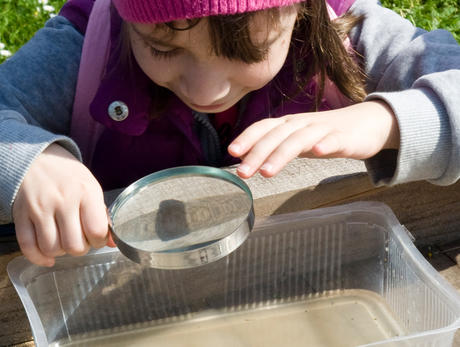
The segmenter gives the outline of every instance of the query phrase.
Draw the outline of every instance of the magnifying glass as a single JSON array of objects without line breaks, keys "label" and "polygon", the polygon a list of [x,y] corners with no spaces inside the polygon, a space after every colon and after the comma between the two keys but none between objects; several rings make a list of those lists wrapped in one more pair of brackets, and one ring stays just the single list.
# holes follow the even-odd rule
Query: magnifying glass
[{"label": "magnifying glass", "polygon": [[166,269],[181,269],[199,266],[215,261],[229,254],[241,245],[247,238],[254,224],[253,198],[249,188],[239,177],[225,170],[203,166],[183,166],[164,170],[146,176],[127,187],[115,200],[109,208],[109,213],[112,223],[111,228],[112,236],[121,253],[135,262],[152,267]]}]

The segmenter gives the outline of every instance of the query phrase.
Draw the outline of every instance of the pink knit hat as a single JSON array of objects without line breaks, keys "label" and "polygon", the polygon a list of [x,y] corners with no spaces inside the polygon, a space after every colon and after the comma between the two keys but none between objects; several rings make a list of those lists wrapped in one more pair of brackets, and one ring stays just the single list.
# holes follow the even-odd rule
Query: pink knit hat
[{"label": "pink knit hat", "polygon": [[182,19],[186,19],[216,15],[226,15],[253,11],[276,7],[287,6],[304,0],[112,0],[122,18],[127,21],[148,23],[165,22]]}]

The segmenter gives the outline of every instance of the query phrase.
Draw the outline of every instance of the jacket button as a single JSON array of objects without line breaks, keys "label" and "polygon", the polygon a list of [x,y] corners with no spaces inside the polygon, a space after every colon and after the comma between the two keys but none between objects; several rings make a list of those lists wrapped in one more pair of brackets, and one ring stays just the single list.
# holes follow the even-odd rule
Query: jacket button
[{"label": "jacket button", "polygon": [[124,102],[120,101],[114,101],[109,105],[108,109],[108,113],[111,119],[115,121],[121,121],[125,120],[128,116],[129,115],[129,111],[128,107]]}]

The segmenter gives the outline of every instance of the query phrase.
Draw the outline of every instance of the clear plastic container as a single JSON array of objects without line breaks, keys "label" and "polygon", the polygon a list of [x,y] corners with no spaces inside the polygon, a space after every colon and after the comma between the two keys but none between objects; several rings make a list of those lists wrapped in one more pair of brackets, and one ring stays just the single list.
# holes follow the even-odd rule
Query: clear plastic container
[{"label": "clear plastic container", "polygon": [[272,345],[305,346],[452,346],[455,330],[460,327],[460,296],[421,255],[390,209],[382,203],[359,203],[269,217],[257,220],[255,228],[245,243],[232,254],[216,262],[186,270],[160,270],[143,267],[124,258],[117,250],[105,249],[78,258],[60,257],[53,268],[37,267],[20,256],[8,264],[8,273],[25,307],[37,346],[86,345],[173,346],[268,346]]}]

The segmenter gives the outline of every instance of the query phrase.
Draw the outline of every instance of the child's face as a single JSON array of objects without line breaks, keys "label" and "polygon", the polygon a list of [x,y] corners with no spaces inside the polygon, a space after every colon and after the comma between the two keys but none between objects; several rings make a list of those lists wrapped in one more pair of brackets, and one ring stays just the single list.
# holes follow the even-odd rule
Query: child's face
[{"label": "child's face", "polygon": [[[129,25],[129,35],[133,52],[138,64],[153,82],[174,92],[183,102],[196,111],[207,113],[215,113],[223,111],[231,107],[248,93],[261,88],[275,77],[283,65],[289,49],[289,45],[297,14],[296,7],[283,8],[280,12],[280,22],[278,27],[269,27],[267,18],[263,14],[258,14],[251,20],[250,29],[253,42],[262,44],[267,41],[269,49],[266,58],[260,62],[249,64],[239,61],[231,60],[211,53],[211,46],[206,19],[201,20],[197,25],[190,29],[182,31],[175,31],[172,39],[164,29],[156,28],[154,24],[143,24],[137,23]],[[178,26],[185,23],[178,22]]]}]

